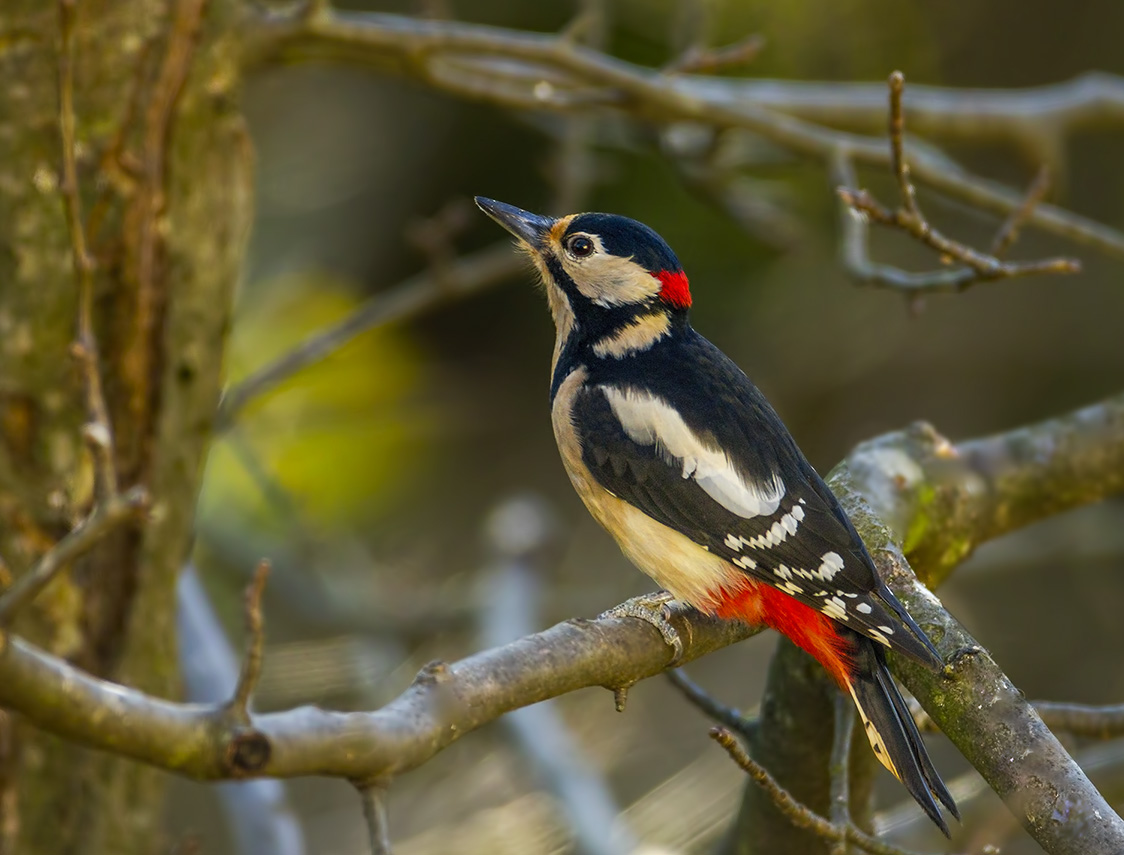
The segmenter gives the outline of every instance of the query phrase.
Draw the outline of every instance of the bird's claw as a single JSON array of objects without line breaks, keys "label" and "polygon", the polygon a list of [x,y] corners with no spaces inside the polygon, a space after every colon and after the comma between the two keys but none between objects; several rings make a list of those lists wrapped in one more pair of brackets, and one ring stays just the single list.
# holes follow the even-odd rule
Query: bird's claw
[{"label": "bird's claw", "polygon": [[674,596],[665,590],[632,598],[617,606],[602,613],[599,618],[612,618],[633,617],[644,621],[654,627],[660,634],[666,644],[673,649],[674,655],[668,666],[676,666],[684,655],[684,646],[680,635],[670,622],[671,612],[668,604],[674,601]]}]

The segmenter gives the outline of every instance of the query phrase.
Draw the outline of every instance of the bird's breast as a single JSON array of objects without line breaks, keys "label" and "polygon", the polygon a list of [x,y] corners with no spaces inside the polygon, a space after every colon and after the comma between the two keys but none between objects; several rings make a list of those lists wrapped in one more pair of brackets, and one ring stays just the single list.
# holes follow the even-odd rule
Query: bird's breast
[{"label": "bird's breast", "polygon": [[577,367],[564,378],[558,388],[552,407],[552,420],[556,441],[567,473],[578,494],[592,515],[615,539],[626,557],[674,596],[702,611],[712,613],[733,594],[749,585],[748,577],[731,564],[675,530],[657,521],[632,505],[618,498],[600,484],[583,460],[581,439],[573,421],[573,402],[584,389],[589,374],[584,367]]}]

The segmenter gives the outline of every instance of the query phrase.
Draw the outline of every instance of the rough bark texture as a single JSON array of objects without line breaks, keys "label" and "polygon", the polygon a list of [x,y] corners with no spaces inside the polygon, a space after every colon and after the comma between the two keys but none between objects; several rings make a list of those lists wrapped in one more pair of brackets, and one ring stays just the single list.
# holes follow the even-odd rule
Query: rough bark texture
[{"label": "rough bark texture", "polygon": [[[117,439],[117,466],[123,487],[142,482],[155,498],[154,514],[140,529],[119,531],[49,589],[18,621],[19,632],[91,671],[165,697],[178,692],[172,628],[175,576],[187,550],[200,466],[218,396],[221,346],[250,216],[250,160],[235,102],[237,80],[231,2],[211,2],[197,40],[183,24],[202,3],[151,0],[89,0],[78,5],[74,39],[74,89],[79,187],[97,266],[93,321],[100,345],[105,389]],[[77,291],[61,194],[58,113],[59,12],[56,4],[35,0],[7,0],[0,16],[0,207],[0,553],[18,576],[91,507],[91,462],[79,435],[84,416],[80,380],[68,348],[75,334]],[[0,774],[0,846],[19,853],[155,852],[162,794],[160,772],[75,747],[5,717]],[[177,64],[188,73],[184,87],[173,86]],[[119,156],[106,156],[120,139]]]}]

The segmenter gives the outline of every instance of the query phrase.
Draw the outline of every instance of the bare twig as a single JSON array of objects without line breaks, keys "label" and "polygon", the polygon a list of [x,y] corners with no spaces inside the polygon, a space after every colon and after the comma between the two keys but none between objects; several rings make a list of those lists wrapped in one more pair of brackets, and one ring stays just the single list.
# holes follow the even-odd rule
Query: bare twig
[{"label": "bare twig", "polygon": [[83,437],[90,449],[94,464],[95,496],[98,502],[106,502],[116,495],[118,488],[113,432],[101,381],[97,341],[93,327],[94,261],[88,252],[77,173],[75,119],[73,96],[74,31],[76,0],[59,0],[61,47],[58,63],[59,118],[63,171],[62,192],[71,244],[74,269],[78,287],[77,331],[72,350],[80,366],[83,381],[87,423],[83,429]]},{"label": "bare twig", "polygon": [[1106,705],[1102,706],[1038,701],[1033,704],[1043,720],[1051,730],[1062,731],[1077,736],[1099,739],[1109,739],[1124,735],[1124,705]]},{"label": "bare twig", "polygon": [[772,776],[749,756],[732,732],[721,727],[715,727],[710,730],[711,737],[726,750],[733,761],[763,789],[781,812],[795,826],[811,832],[828,841],[845,844],[849,843],[874,855],[905,855],[905,850],[881,842],[849,823],[840,827],[817,815],[810,809],[796,800],[774,780]]},{"label": "bare twig", "polygon": [[755,716],[722,704],[691,679],[681,668],[666,670],[664,675],[683,695],[689,701],[697,707],[709,718],[747,738],[751,738],[758,722]]},{"label": "bare twig", "polygon": [[894,71],[890,76],[888,81],[890,96],[889,124],[888,131],[891,151],[890,168],[898,183],[902,206],[907,212],[919,215],[916,203],[916,193],[909,176],[909,169],[903,154],[904,119],[902,96],[904,88],[904,75],[899,71]]},{"label": "bare twig", "polygon": [[724,47],[714,48],[690,47],[679,57],[663,67],[662,71],[666,74],[694,74],[711,72],[748,64],[756,59],[766,43],[765,38],[759,34],[751,34],[740,40]]},{"label": "bare twig", "polygon": [[85,553],[115,528],[136,517],[148,507],[149,497],[143,487],[134,487],[124,493],[114,495],[95,506],[93,512],[42,556],[33,568],[16,579],[14,583],[0,595],[0,627],[9,625],[19,610],[31,602],[56,575]]},{"label": "bare twig", "polygon": [[422,272],[371,298],[353,313],[336,324],[311,336],[300,345],[254,373],[224,394],[216,421],[215,431],[221,432],[229,428],[241,410],[253,400],[265,394],[298,372],[330,355],[360,334],[381,325],[413,316],[452,298],[466,296],[503,281],[523,269],[524,262],[505,241],[452,262],[437,276],[433,270]]},{"label": "bare twig", "polygon": [[[838,829],[844,829],[852,824],[850,809],[850,749],[854,730],[855,710],[850,698],[838,691],[834,701],[834,723],[833,746],[829,764],[829,771],[831,778],[830,807],[829,817],[832,824]],[[831,855],[848,855],[847,837],[841,837],[832,848]]]},{"label": "bare twig", "polygon": [[[865,190],[854,191],[842,187],[837,191],[844,202],[874,222],[899,228],[948,259],[965,265],[968,269],[958,284],[960,291],[972,283],[1044,273],[1069,274],[1079,272],[1081,263],[1071,258],[1054,258],[1030,262],[1005,262],[946,237],[925,220],[901,208],[891,211],[880,204]],[[927,290],[948,290],[941,285]]]},{"label": "bare twig", "polygon": [[[850,270],[863,282],[901,290],[912,295],[922,292],[961,291],[974,283],[1044,273],[1066,274],[1080,271],[1080,263],[1074,259],[1056,258],[1030,262],[1003,262],[996,256],[980,252],[942,234],[928,222],[916,204],[916,194],[903,153],[904,116],[902,110],[903,74],[894,71],[889,80],[890,102],[889,136],[891,169],[899,186],[901,205],[895,209],[886,208],[865,190],[854,190],[851,182],[836,188],[840,198],[859,217],[849,216],[844,226],[845,259]],[[958,263],[961,267],[926,273],[912,274],[870,263],[867,255],[865,228],[866,220],[897,228],[937,252],[946,264]],[[1031,216],[1045,189],[1036,182],[1018,207],[1013,210],[994,241],[1000,251],[1006,251],[1021,225]],[[838,150],[833,164],[836,175],[855,181],[848,154]]]},{"label": "bare twig", "polygon": [[992,256],[1000,259],[1017,240],[1021,229],[1036,206],[1042,202],[1050,188],[1050,170],[1044,163],[1028,188],[1022,204],[1005,220],[994,238],[990,251]]},{"label": "bare twig", "polygon": [[[911,292],[914,301],[921,299],[922,294],[933,291],[959,291],[974,278],[975,274],[970,268],[957,268],[920,272],[906,271],[894,266],[873,262],[869,255],[869,230],[867,218],[841,196],[839,203],[841,223],[840,253],[843,268],[859,282]],[[833,163],[833,182],[838,187],[852,187],[857,183],[853,166],[846,154],[839,152]]]},{"label": "bare twig", "polygon": [[261,602],[270,568],[268,559],[262,559],[258,564],[253,578],[245,593],[245,605],[244,610],[247,636],[246,649],[241,671],[235,690],[229,705],[230,712],[240,723],[249,724],[251,717],[249,709],[250,700],[261,673],[264,649],[264,635]]},{"label": "bare twig", "polygon": [[[661,73],[634,65],[553,36],[448,21],[436,22],[382,14],[339,12],[326,7],[314,17],[263,17],[252,21],[245,58],[250,64],[269,57],[330,59],[397,70],[446,91],[515,108],[565,111],[606,105],[640,119],[664,123],[682,120],[704,123],[717,128],[743,128],[797,154],[824,161],[841,149],[859,163],[888,166],[891,155],[883,141],[818,125],[736,95],[720,81]],[[918,149],[910,154],[912,178],[967,203],[1007,216],[1021,205],[1022,195],[968,173],[945,157]],[[1119,256],[1124,256],[1124,234],[1052,205],[1038,205],[1028,221],[1044,229]],[[549,91],[538,85],[549,78]]]},{"label": "bare twig", "polygon": [[362,802],[364,816],[368,832],[368,836],[371,855],[392,855],[389,833],[389,826],[386,803],[387,793],[385,786],[374,784],[356,786]]},{"label": "bare twig", "polygon": [[[239,672],[239,661],[193,566],[188,564],[181,572],[177,581],[177,646],[186,702],[200,704],[227,704],[235,691]],[[240,855],[306,855],[306,848],[300,820],[288,798],[285,784],[277,780],[261,779],[226,783],[218,787],[217,797],[223,809]]]}]

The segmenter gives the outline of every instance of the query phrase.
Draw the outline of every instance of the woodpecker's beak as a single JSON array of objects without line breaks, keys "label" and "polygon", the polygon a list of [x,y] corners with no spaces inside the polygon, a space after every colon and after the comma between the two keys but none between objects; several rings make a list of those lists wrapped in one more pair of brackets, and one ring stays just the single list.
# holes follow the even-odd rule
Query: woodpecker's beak
[{"label": "woodpecker's beak", "polygon": [[483,197],[475,196],[475,202],[482,211],[512,234],[532,247],[537,248],[556,221],[554,218],[535,214],[505,203]]}]

